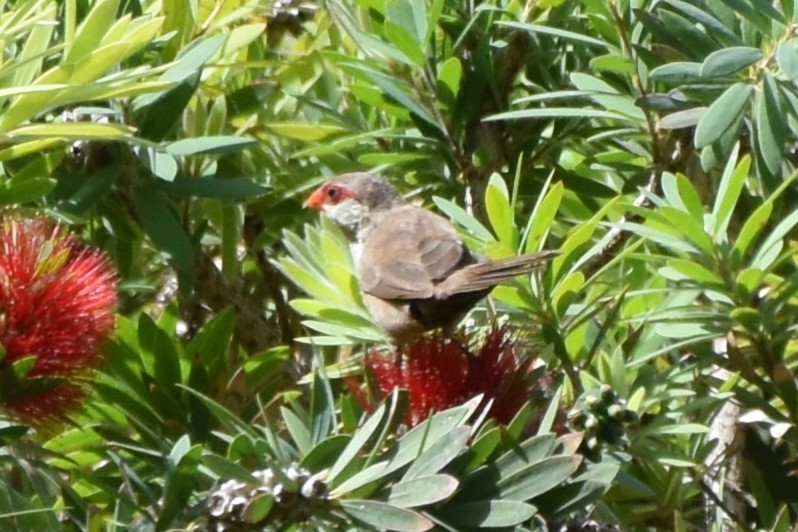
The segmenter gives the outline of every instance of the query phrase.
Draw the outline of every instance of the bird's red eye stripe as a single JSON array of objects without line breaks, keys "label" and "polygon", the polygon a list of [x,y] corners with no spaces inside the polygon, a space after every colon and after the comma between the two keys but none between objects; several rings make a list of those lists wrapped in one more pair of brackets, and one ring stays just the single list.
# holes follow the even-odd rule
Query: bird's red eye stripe
[{"label": "bird's red eye stripe", "polygon": [[348,198],[355,198],[356,194],[351,189],[335,183],[327,183],[314,191],[308,198],[305,203],[306,207],[316,210],[320,210],[326,205],[335,205]]}]

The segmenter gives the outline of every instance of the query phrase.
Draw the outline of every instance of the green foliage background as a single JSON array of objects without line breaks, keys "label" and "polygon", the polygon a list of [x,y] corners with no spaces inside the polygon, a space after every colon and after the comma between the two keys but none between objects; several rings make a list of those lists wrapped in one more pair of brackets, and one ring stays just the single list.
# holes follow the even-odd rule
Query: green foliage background
[{"label": "green foliage background", "polygon": [[[9,421],[0,426],[0,529],[161,530],[203,526],[207,494],[224,478],[250,479],[252,469],[298,463],[314,473],[327,470],[337,507],[316,509],[306,524],[273,516],[273,527],[317,529],[337,525],[412,530],[496,525],[535,528],[568,519],[594,519],[624,528],[789,530],[798,522],[796,328],[798,316],[796,137],[798,130],[798,10],[792,0],[515,1],[381,0],[301,2],[165,0],[29,0],[0,3],[0,206],[16,213],[52,216],[110,255],[122,278],[118,327],[89,403],[55,434],[28,432]],[[354,369],[365,346],[382,342],[359,299],[346,245],[335,229],[301,207],[307,193],[333,174],[367,169],[388,176],[403,192],[451,218],[472,248],[496,258],[551,247],[563,251],[545,272],[493,291],[498,310],[531,335],[556,389],[535,437],[525,428],[533,413],[526,408],[507,429],[480,422],[475,403],[439,414],[427,426],[427,436],[391,437],[404,398],[397,396],[366,420],[337,377]],[[605,446],[597,463],[584,460],[575,437],[550,435],[556,413],[578,408],[606,383],[640,419],[617,445]],[[437,441],[452,460],[429,472],[427,499],[401,499]],[[489,321],[482,307],[472,314],[478,330]],[[473,491],[487,477],[494,491]],[[273,499],[258,510],[269,516]]]}]

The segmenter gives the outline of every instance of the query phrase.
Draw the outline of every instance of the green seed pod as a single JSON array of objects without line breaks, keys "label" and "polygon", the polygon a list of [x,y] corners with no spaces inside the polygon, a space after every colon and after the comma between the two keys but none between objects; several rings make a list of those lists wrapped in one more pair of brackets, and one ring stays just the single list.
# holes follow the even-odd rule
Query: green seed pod
[{"label": "green seed pod", "polygon": [[611,385],[607,384],[602,385],[600,390],[601,398],[604,402],[604,403],[608,405],[612,403],[616,400],[616,395]]},{"label": "green seed pod", "polygon": [[585,404],[589,411],[595,412],[599,410],[603,406],[601,398],[592,395],[585,398]]},{"label": "green seed pod", "polygon": [[569,413],[567,417],[569,422],[575,427],[579,429],[585,428],[584,427],[587,416],[583,410],[574,410]]},{"label": "green seed pod", "polygon": [[624,421],[626,411],[623,407],[617,404],[613,404],[608,407],[608,413],[611,417],[620,421]]}]

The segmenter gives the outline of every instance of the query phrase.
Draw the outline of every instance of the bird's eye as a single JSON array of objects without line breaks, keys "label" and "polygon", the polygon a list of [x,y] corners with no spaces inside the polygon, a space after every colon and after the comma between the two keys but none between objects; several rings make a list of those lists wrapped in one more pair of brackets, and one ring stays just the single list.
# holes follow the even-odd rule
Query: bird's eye
[{"label": "bird's eye", "polygon": [[338,197],[339,193],[339,191],[337,187],[329,187],[327,190],[327,197],[332,200],[334,200]]}]

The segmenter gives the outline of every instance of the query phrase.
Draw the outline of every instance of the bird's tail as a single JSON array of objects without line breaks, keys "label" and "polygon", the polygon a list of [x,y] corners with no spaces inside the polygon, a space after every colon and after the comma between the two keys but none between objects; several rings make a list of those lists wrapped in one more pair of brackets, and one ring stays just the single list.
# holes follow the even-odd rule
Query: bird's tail
[{"label": "bird's tail", "polygon": [[489,262],[474,264],[461,269],[450,276],[442,283],[436,287],[437,297],[445,297],[450,295],[488,290],[497,285],[508,281],[518,276],[529,273],[541,265],[560,255],[558,250],[547,250],[540,252],[527,254]]}]

